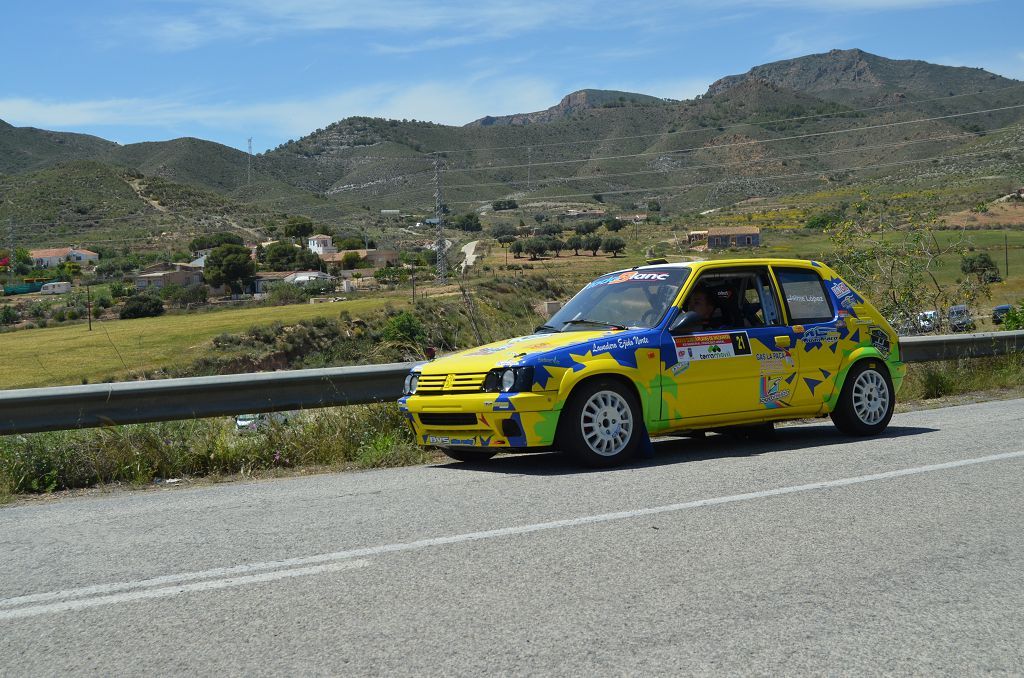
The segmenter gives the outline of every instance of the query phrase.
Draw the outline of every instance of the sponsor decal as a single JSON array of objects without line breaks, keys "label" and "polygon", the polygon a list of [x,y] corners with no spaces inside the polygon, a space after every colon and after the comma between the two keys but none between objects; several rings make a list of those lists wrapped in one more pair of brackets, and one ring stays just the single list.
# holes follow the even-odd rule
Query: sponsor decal
[{"label": "sponsor decal", "polygon": [[670,274],[666,272],[652,272],[628,271],[617,275],[593,281],[587,287],[594,287],[604,285],[619,284],[629,282],[663,282],[669,279]]},{"label": "sponsor decal", "polygon": [[840,298],[840,303],[842,307],[848,310],[852,310],[853,307],[856,303],[856,298],[852,295],[848,295]]},{"label": "sponsor decal", "polygon": [[790,390],[783,388],[782,381],[782,377],[762,376],[760,380],[760,396],[759,400],[761,404],[769,408],[781,407],[780,401],[790,396]]},{"label": "sponsor decal", "polygon": [[832,344],[838,342],[840,338],[839,332],[832,328],[827,326],[818,326],[805,331],[801,338],[806,346]]},{"label": "sponsor decal", "polygon": [[787,301],[791,303],[795,302],[802,303],[820,303],[824,302],[824,297],[819,295],[794,295],[787,295]]},{"label": "sponsor decal", "polygon": [[889,337],[885,331],[877,327],[872,327],[870,334],[872,345],[874,347],[880,352],[884,359],[888,359],[891,351],[891,345]]},{"label": "sponsor decal", "polygon": [[699,361],[728,358],[751,354],[749,338],[746,332],[726,333],[678,337],[674,338],[677,358],[681,362]]},{"label": "sponsor decal", "polygon": [[786,350],[775,350],[775,351],[756,353],[755,358],[759,361],[761,376],[792,371],[795,366],[794,361],[790,352]]},{"label": "sponsor decal", "polygon": [[458,438],[446,436],[437,436],[431,435],[427,437],[430,444],[450,445],[475,446],[476,442],[476,437],[466,438]]},{"label": "sponsor decal", "polygon": [[835,296],[840,298],[850,294],[852,292],[845,282],[840,281],[830,287],[832,291]]},{"label": "sponsor decal", "polygon": [[626,349],[649,345],[650,343],[650,337],[636,336],[634,337],[621,337],[614,341],[594,342],[591,346],[591,353],[595,355],[599,353],[620,349]]}]

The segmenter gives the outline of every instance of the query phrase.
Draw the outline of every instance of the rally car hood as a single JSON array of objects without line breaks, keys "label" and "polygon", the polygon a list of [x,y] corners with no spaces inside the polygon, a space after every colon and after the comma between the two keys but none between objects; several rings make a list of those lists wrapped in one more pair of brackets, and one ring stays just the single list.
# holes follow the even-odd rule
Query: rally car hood
[{"label": "rally car hood", "polygon": [[586,353],[595,339],[624,333],[617,330],[600,330],[598,331],[586,331],[556,332],[530,335],[495,342],[441,357],[422,366],[421,371],[425,374],[482,373],[494,368],[529,363],[529,359],[553,351],[571,348],[580,344],[580,353]]}]

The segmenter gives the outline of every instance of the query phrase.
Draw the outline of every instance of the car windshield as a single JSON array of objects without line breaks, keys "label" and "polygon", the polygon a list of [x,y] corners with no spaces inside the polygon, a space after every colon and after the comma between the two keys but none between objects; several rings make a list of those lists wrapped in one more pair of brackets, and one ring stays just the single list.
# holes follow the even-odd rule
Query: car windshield
[{"label": "car windshield", "polygon": [[632,270],[603,276],[590,283],[574,297],[542,327],[548,331],[584,331],[603,328],[651,328],[658,324],[669,308],[689,274],[689,268],[679,267],[675,268]]}]

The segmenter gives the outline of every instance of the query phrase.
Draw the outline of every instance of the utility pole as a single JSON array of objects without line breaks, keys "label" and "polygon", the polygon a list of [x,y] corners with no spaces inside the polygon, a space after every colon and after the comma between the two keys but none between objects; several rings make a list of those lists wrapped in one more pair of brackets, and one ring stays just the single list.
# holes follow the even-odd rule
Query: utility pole
[{"label": "utility pole", "polygon": [[91,289],[91,285],[86,282],[87,296],[87,305],[88,327],[88,331],[92,331],[92,316]]},{"label": "utility pole", "polygon": [[1009,278],[1008,251],[1008,234],[1004,232],[1004,247],[1005,269],[1005,278]]},{"label": "utility pole", "polygon": [[441,161],[439,155],[435,155],[434,161],[435,189],[435,202],[436,234],[435,248],[437,255],[437,281],[443,285],[447,283],[447,275],[446,246],[443,229],[444,220],[443,215],[442,183],[441,174]]},{"label": "utility pole", "polygon": [[248,140],[248,147],[247,170],[247,186],[251,185],[252,171],[252,140],[251,136]]},{"label": "utility pole", "polygon": [[528,149],[528,191],[532,191],[532,145]]},{"label": "utility pole", "polygon": [[13,286],[13,279],[15,264],[15,249],[14,234],[13,217],[9,217],[7,230],[8,256],[8,284]]}]

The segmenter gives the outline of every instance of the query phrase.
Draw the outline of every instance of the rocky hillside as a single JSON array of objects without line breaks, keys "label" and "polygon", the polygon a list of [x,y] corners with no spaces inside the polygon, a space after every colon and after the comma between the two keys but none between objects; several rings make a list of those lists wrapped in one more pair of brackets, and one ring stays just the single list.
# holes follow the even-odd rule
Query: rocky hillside
[{"label": "rocky hillside", "polygon": [[644,94],[607,90],[583,89],[567,95],[557,104],[543,111],[500,116],[487,116],[468,124],[467,126],[519,125],[547,123],[567,118],[578,112],[595,108],[620,108],[630,106],[664,105],[669,101]]}]

